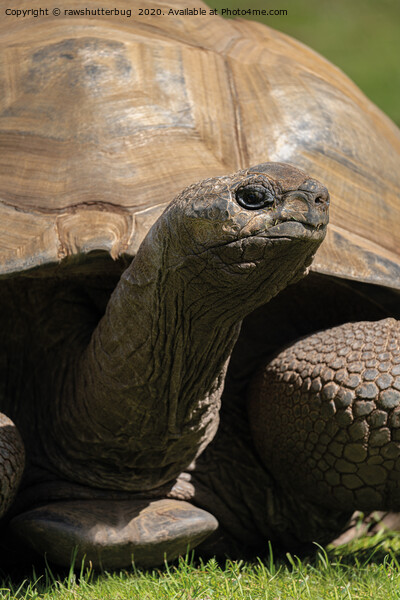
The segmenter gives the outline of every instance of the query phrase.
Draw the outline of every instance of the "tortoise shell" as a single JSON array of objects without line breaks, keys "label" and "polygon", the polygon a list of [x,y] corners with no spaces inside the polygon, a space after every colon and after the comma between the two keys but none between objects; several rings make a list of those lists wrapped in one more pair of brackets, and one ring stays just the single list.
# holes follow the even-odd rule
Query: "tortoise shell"
[{"label": "tortoise shell", "polygon": [[[155,0],[150,6],[160,15],[142,15],[144,2],[121,0],[114,2],[121,15],[72,15],[70,10],[82,8],[75,0],[57,2],[61,15],[52,14],[54,4],[48,0],[31,0],[30,9],[47,9],[48,16],[21,18],[11,15],[1,20],[0,83],[0,275],[7,276],[47,264],[56,264],[66,257],[104,250],[115,258],[134,255],[147,230],[178,191],[195,180],[235,171],[265,161],[289,162],[324,182],[332,193],[331,228],[312,267],[319,272],[400,288],[400,133],[396,126],[338,69],[304,45],[261,24],[244,21],[228,21],[211,14],[209,8],[195,0],[185,2],[185,8],[205,8],[207,15],[175,14],[183,7],[177,2]],[[27,8],[21,0],[13,2],[13,10]]]}]

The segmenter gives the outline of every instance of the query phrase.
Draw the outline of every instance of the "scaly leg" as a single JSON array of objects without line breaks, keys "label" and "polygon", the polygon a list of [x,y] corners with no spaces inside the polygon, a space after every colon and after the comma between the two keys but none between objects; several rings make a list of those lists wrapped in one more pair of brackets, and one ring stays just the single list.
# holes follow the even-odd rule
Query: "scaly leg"
[{"label": "scaly leg", "polygon": [[381,321],[349,323],[301,339],[276,356],[253,380],[249,400],[249,413],[254,439],[262,460],[281,484],[292,492],[300,494],[316,505],[345,510],[400,510],[400,322],[390,318]]},{"label": "scaly leg", "polygon": [[12,421],[0,412],[0,517],[2,517],[10,506],[15,495],[21,478],[24,467],[24,449],[22,441],[16,427]]}]

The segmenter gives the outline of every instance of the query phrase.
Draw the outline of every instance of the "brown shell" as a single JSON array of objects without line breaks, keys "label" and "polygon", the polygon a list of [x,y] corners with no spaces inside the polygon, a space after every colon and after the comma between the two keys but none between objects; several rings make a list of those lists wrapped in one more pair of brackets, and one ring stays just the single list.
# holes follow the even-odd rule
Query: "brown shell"
[{"label": "brown shell", "polygon": [[[225,20],[210,14],[210,9],[197,0],[177,1],[116,0],[111,6],[121,11],[130,8],[132,16],[73,16],[64,12],[84,5],[76,0],[56,2],[62,15],[53,15],[53,0],[13,0],[12,9],[47,9],[47,16],[2,16],[0,27],[0,274],[22,271],[46,263],[56,262],[69,255],[103,248],[114,257],[134,254],[150,225],[179,190],[191,182],[266,161],[286,161],[298,166],[327,185],[332,195],[331,228],[313,266],[317,271],[400,288],[400,133],[394,124],[377,109],[342,72],[301,43],[255,22]],[[207,15],[167,14],[185,8],[205,8]],[[140,8],[160,9],[163,15],[149,16],[138,14]]]}]

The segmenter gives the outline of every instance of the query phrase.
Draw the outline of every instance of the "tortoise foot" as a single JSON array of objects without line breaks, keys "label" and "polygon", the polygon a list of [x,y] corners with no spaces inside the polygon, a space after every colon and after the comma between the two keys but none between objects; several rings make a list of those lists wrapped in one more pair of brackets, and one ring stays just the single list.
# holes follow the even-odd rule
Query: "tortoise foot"
[{"label": "tortoise foot", "polygon": [[46,555],[49,561],[68,567],[75,552],[77,565],[84,559],[97,567],[110,569],[130,566],[133,560],[138,567],[149,567],[161,564],[166,560],[171,561],[195,547],[210,535],[218,526],[217,520],[209,513],[186,502],[168,499],[152,501],[141,500],[133,501],[121,500],[115,501],[107,500],[67,501],[51,504],[30,510],[14,518],[10,525],[13,532],[35,551]]}]

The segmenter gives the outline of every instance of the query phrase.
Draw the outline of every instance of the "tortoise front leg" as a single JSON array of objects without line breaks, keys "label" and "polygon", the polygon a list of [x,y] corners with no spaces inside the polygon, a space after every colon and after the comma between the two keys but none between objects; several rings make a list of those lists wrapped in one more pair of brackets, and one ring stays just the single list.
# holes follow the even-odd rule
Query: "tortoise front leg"
[{"label": "tortoise front leg", "polygon": [[22,441],[17,429],[13,422],[7,417],[0,412],[0,517],[2,517],[10,506],[15,495],[24,469],[24,449]]},{"label": "tortoise front leg", "polygon": [[400,510],[400,322],[390,318],[381,321],[350,323],[306,337],[287,348],[271,361],[252,383],[249,404],[250,418],[253,434],[260,456],[282,486],[301,494],[315,505],[344,510]]}]

